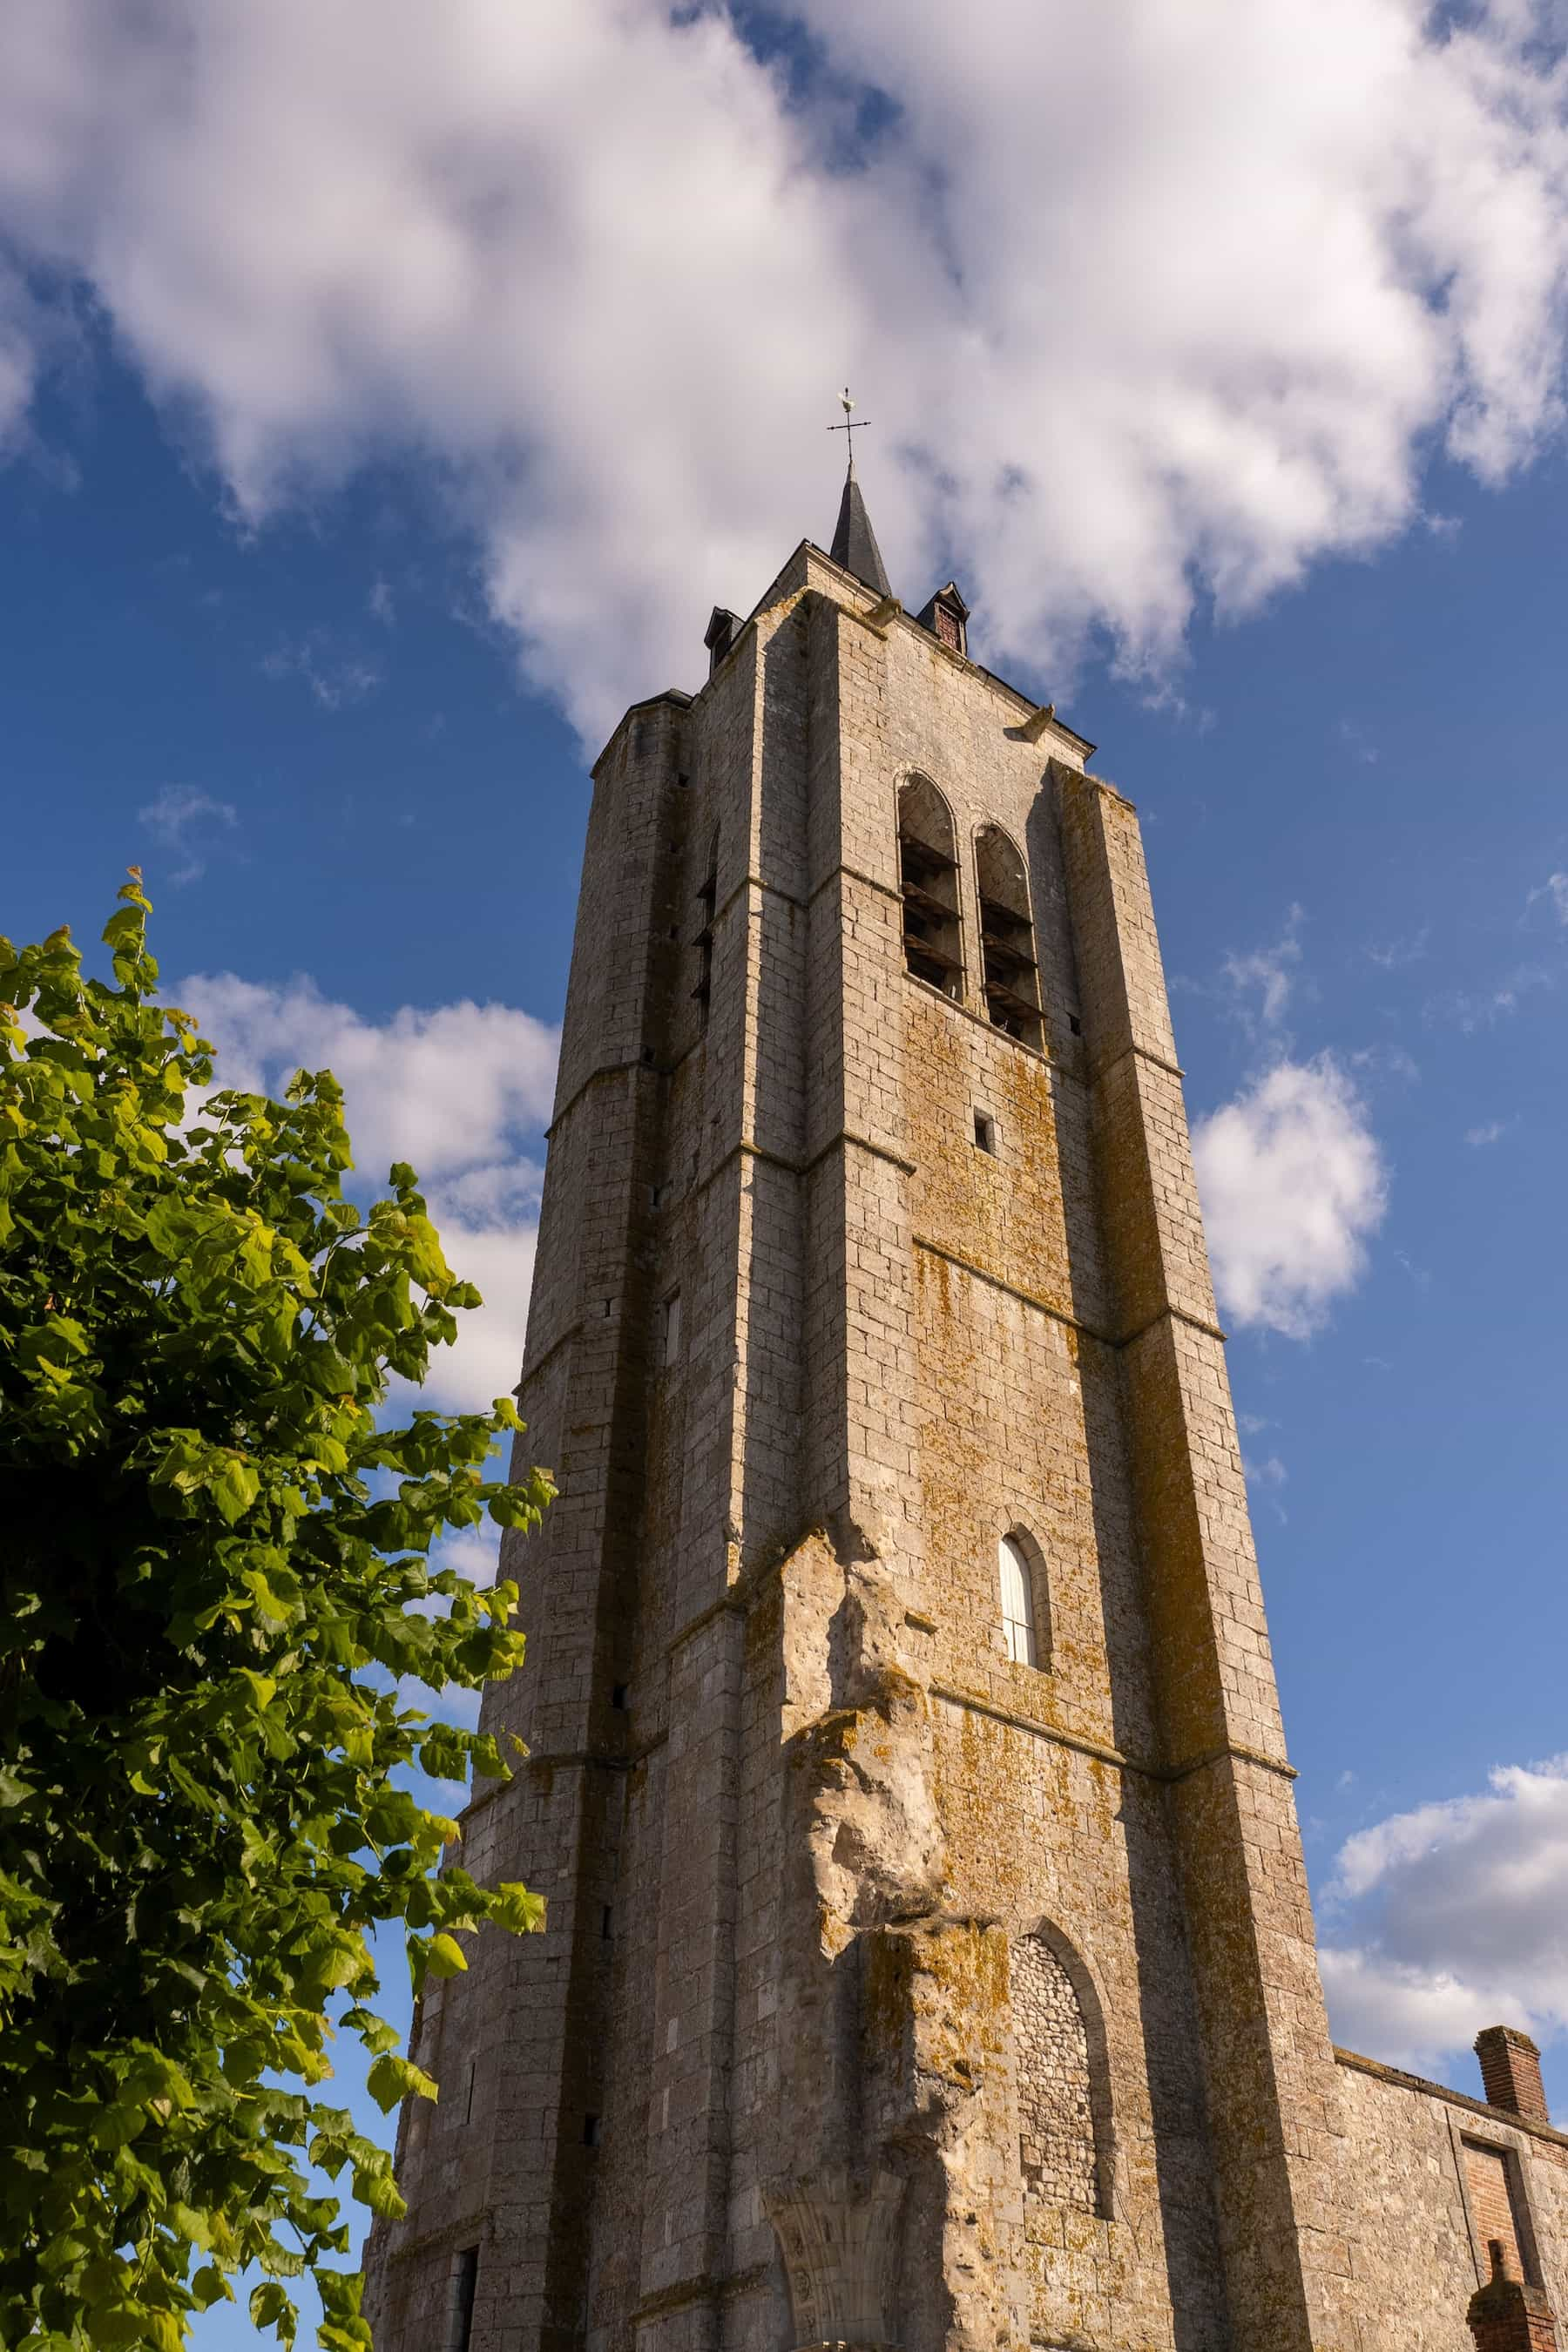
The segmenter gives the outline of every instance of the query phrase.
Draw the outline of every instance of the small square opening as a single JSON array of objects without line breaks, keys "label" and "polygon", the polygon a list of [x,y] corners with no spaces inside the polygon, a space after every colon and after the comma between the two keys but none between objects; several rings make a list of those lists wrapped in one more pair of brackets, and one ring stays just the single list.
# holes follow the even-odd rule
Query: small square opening
[{"label": "small square opening", "polygon": [[976,1148],[994,1156],[996,1150],[996,1129],[994,1119],[985,1112],[976,1109],[973,1114],[973,1141]]}]

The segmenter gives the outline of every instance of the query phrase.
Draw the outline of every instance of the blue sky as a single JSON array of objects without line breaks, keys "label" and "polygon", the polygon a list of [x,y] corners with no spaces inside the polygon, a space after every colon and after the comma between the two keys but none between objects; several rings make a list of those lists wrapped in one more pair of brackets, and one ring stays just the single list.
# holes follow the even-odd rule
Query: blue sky
[{"label": "blue sky", "polygon": [[1060,704],[1141,810],[1206,1198],[1335,2030],[1352,2045],[1476,2087],[1469,2038],[1495,2016],[1532,2023],[1560,2118],[1568,2109],[1568,1856],[1562,1218],[1568,971],[1568,464],[1561,417],[1568,174],[1561,66],[1524,40],[1529,9],[1481,11],[1447,40],[1398,0],[1324,0],[1319,72],[1281,0],[1165,13],[1134,6],[1117,37],[1064,10],[1052,52],[1053,141],[1033,135],[1037,42],[1005,0],[964,14],[973,54],[954,61],[937,11],[911,0],[900,52],[814,4],[762,20],[580,5],[522,66],[494,11],[454,4],[437,56],[399,0],[374,62],[289,4],[194,21],[172,0],[107,26],[61,0],[0,30],[0,735],[6,772],[5,931],[97,933],[127,863],[146,866],[164,974],[247,1074],[325,1059],[343,1074],[370,1173],[405,1151],[426,1171],[452,1249],[493,1301],[441,1393],[488,1394],[515,1376],[594,742],[631,695],[700,681],[709,605],[749,606],[796,539],[829,535],[837,495],[833,391],[849,372],[873,421],[858,467],[898,592],[913,605],[952,571],[973,602],[979,657]]}]

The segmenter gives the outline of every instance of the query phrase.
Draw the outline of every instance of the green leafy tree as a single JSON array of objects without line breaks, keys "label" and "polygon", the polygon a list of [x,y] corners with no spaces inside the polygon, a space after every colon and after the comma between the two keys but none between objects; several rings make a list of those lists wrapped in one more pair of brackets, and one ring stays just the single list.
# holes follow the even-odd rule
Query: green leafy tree
[{"label": "green leafy tree", "polygon": [[408,1767],[447,1780],[508,1770],[495,1742],[400,1704],[400,1682],[473,1690],[521,1663],[512,1585],[483,1589],[430,1556],[446,1529],[533,1525],[552,1491],[542,1473],[515,1486],[486,1475],[514,1408],[377,1425],[392,1374],[416,1383],[479,1294],[451,1275],[408,1167],[364,1217],[342,1194],[351,1150],[331,1076],[298,1076],[283,1103],[212,1087],[213,1057],[187,1016],[158,1003],[139,874],[106,929],[114,982],[87,978],[66,930],[20,952],[0,942],[0,2343],[40,2347],[146,2346],[178,2352],[193,2313],[234,2294],[233,2273],[258,2266],[251,2318],[290,2343],[298,2323],[289,2282],[313,2273],[330,2352],[370,2345],[338,2199],[313,2194],[307,2158],[380,2216],[402,2210],[387,2155],[318,2097],[333,2032],[359,2036],[381,2105],[436,2091],[378,2015],[370,1929],[401,1919],[415,1981],[464,1969],[463,1931],[540,1926],[540,1898],[439,1866],[458,1828],[408,1793]]}]

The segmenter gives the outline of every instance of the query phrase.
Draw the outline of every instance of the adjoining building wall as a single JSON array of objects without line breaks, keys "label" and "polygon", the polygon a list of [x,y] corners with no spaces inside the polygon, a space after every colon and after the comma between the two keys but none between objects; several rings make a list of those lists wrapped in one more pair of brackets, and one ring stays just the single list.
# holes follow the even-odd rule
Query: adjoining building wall
[{"label": "adjoining building wall", "polygon": [[1346,2201],[1358,2213],[1359,2233],[1353,2251],[1354,2311],[1366,2347],[1409,2347],[1409,2352],[1476,2352],[1465,2315],[1470,2297],[1489,2276],[1488,2240],[1505,2235],[1505,2270],[1541,2286],[1558,2315],[1568,2309],[1568,2135],[1342,2051],[1339,2057],[1344,2130],[1342,2145]]},{"label": "adjoining building wall", "polygon": [[[379,2352],[776,2352],[805,2345],[1188,2352],[1464,2352],[1475,2264],[1444,2174],[1429,2093],[1333,2057],[1327,2035],[1300,1848],[1136,817],[1083,763],[1089,746],[805,545],[691,698],[670,693],[629,712],[597,764],[521,1396],[527,1454],[553,1467],[562,1492],[539,1535],[506,1545],[531,1643],[526,1671],[486,1697],[483,1720],[531,1752],[465,1815],[464,1861],[481,1877],[521,1877],[550,1900],[542,1936],[477,1937],[467,1974],[429,1986],[414,2041],[443,2098],[405,2112],[397,2157],[409,2217],[373,2234],[369,2305]],[[952,823],[954,959],[935,984],[905,967],[900,787]],[[1508,2126],[1530,2145],[1520,2224],[1553,2294],[1563,2259],[1555,2135]],[[1004,1633],[998,1545],[1026,1570],[1028,1628]],[[1026,908],[980,900],[1014,866],[994,827],[1016,849]]]}]

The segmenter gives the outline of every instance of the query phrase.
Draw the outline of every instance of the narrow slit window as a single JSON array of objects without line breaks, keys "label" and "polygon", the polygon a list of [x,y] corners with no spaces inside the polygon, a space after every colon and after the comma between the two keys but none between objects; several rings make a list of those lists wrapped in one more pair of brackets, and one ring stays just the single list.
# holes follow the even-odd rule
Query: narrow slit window
[{"label": "narrow slit window", "polygon": [[899,794],[899,842],[905,963],[910,972],[955,1000],[960,997],[963,969],[955,837],[952,816],[941,794],[928,780],[915,776],[905,782]]},{"label": "narrow slit window", "polygon": [[1011,839],[998,826],[986,825],[977,836],[975,850],[976,880],[980,916],[984,998],[988,1017],[1004,1033],[1037,1050],[1043,1045],[1040,1001],[1035,940],[1024,860]]},{"label": "narrow slit window", "polygon": [[674,1364],[679,1359],[681,1325],[680,1295],[678,1289],[663,1301],[661,1310],[661,1361],[667,1366]]},{"label": "narrow slit window", "polygon": [[973,1140],[976,1148],[993,1156],[996,1150],[996,1131],[994,1120],[988,1114],[976,1109],[973,1115]]},{"label": "narrow slit window", "polygon": [[705,879],[697,893],[700,914],[700,925],[694,942],[699,951],[699,978],[692,993],[700,1007],[701,1022],[706,1026],[711,997],[714,932],[717,899],[718,838],[715,835]]},{"label": "narrow slit window", "polygon": [[1004,1634],[1008,1657],[1015,1662],[1033,1668],[1037,1663],[1035,1615],[1030,1562],[1016,1537],[1009,1535],[1001,1538],[998,1548],[998,1567]]},{"label": "narrow slit window", "polygon": [[479,2261],[478,2246],[461,2250],[456,2256],[452,2284],[452,2321],[449,2337],[452,2352],[470,2352]]}]

